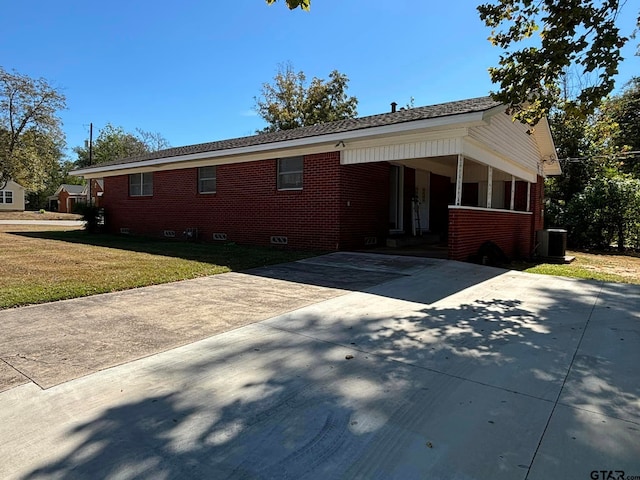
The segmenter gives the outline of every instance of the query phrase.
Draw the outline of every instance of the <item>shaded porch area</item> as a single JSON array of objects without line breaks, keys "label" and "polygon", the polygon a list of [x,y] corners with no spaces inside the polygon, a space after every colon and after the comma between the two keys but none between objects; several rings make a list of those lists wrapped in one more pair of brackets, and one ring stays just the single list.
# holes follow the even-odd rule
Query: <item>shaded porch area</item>
[{"label": "shaded porch area", "polygon": [[377,250],[381,252],[445,258],[464,261],[474,259],[486,242],[492,242],[510,259],[531,257],[535,247],[535,230],[542,227],[541,220],[542,193],[540,176],[533,182],[463,155],[444,155],[446,156],[407,159],[390,162],[389,213],[389,234],[385,246]]}]

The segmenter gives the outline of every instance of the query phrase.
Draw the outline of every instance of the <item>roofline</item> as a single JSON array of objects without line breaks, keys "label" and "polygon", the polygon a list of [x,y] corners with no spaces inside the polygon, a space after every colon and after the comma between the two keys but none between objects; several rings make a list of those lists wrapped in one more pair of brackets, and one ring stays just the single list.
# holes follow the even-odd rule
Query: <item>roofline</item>
[{"label": "roofline", "polygon": [[92,175],[101,173],[136,168],[151,167],[165,164],[249,154],[253,153],[283,150],[289,148],[320,145],[320,144],[372,137],[406,133],[415,130],[438,127],[444,127],[456,124],[468,124],[483,123],[486,114],[495,111],[503,110],[507,107],[499,105],[491,109],[410,121],[388,125],[362,128],[343,132],[312,136],[295,139],[249,146],[218,150],[211,150],[197,153],[158,158],[134,162],[80,169],[69,172],[78,176]]}]

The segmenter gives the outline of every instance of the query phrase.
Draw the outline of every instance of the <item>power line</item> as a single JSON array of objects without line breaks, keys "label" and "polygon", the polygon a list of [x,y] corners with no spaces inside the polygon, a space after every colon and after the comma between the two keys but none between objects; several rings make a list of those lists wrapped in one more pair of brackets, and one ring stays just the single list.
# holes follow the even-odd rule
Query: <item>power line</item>
[{"label": "power line", "polygon": [[625,160],[633,159],[634,160],[640,158],[640,150],[636,150],[634,151],[624,152],[620,152],[616,154],[606,155],[580,156],[582,157],[567,157],[557,159],[561,162],[575,163],[580,162],[585,160],[598,159]]}]

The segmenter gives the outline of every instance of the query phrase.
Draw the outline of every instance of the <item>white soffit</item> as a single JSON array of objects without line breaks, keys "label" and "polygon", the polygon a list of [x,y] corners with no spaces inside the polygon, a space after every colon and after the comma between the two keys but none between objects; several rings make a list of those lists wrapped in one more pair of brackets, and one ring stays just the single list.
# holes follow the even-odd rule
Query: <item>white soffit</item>
[{"label": "white soffit", "polygon": [[391,161],[400,161],[408,159],[454,155],[461,153],[462,147],[462,140],[459,136],[452,138],[442,138],[435,140],[431,140],[417,141],[408,143],[392,144],[351,149],[347,149],[342,152],[341,163],[345,165]]},{"label": "white soffit", "polygon": [[533,172],[525,168],[521,165],[486,148],[479,142],[467,137],[464,141],[462,154],[473,160],[500,170],[532,183],[537,183],[537,172]]}]

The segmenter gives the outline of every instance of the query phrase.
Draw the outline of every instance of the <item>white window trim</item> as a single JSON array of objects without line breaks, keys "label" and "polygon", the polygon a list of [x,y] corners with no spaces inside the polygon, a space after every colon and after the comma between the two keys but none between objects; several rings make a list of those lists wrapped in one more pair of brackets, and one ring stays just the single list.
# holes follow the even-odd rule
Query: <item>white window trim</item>
[{"label": "white window trim", "polygon": [[[217,192],[217,166],[208,166],[198,167],[198,194],[213,194]],[[203,191],[201,187],[202,186],[202,182],[208,180],[215,180],[215,186],[214,190],[208,191]],[[203,168],[214,168],[214,177],[201,177],[201,172]]]},{"label": "white window trim", "polygon": [[[128,179],[129,185],[128,183],[129,197],[149,197],[153,196],[153,173],[151,172],[129,174]],[[139,176],[140,182],[139,184],[140,188],[140,194],[133,194],[131,190],[132,185],[131,180],[133,176]],[[144,175],[151,175],[151,193],[144,194]]]},{"label": "white window trim", "polygon": [[13,204],[13,191],[9,191],[1,190],[0,193],[0,204]]},{"label": "white window trim", "polygon": [[[304,180],[304,156],[296,156],[294,157],[289,157],[281,158],[277,159],[277,191],[296,191],[303,190]],[[280,181],[281,175],[286,174],[293,174],[295,173],[300,173],[302,178],[302,185],[299,187],[290,187],[284,188],[280,187]],[[280,168],[281,166],[281,160],[286,160],[291,158],[300,158],[302,161],[302,169],[294,171],[281,172]]]}]

